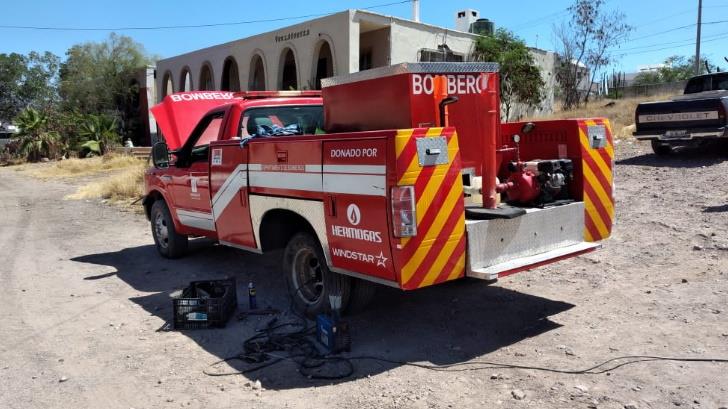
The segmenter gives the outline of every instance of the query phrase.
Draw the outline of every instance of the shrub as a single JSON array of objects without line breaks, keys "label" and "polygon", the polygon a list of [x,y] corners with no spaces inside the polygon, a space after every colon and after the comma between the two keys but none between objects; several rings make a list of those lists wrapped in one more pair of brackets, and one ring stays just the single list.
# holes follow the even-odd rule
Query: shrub
[{"label": "shrub", "polygon": [[17,116],[15,121],[18,126],[19,131],[15,140],[18,147],[18,153],[30,161],[38,161],[43,158],[55,159],[61,155],[65,147],[58,132],[49,129],[48,122],[48,117],[46,113],[40,112],[32,108],[27,108]]}]

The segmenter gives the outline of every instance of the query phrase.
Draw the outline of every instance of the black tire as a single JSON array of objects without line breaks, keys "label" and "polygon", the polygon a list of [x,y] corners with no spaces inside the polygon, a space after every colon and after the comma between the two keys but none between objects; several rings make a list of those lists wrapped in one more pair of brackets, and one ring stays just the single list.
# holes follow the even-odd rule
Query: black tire
[{"label": "black tire", "polygon": [[188,237],[179,233],[175,230],[174,224],[168,207],[163,200],[156,200],[152,206],[150,216],[152,233],[157,250],[163,257],[173,259],[182,257],[186,253],[188,246]]},{"label": "black tire", "polygon": [[332,272],[328,269],[322,249],[317,240],[310,233],[298,233],[289,241],[284,251],[283,260],[283,265],[289,292],[295,308],[310,318],[322,313],[328,313],[331,309],[329,296],[335,294],[336,288],[341,295],[341,309],[344,310],[348,304],[351,287],[351,281],[349,277]]},{"label": "black tire", "polygon": [[349,314],[356,314],[364,311],[371,303],[377,291],[378,285],[369,281],[361,279],[351,278],[352,284],[349,301],[346,312]]},{"label": "black tire", "polygon": [[651,143],[652,149],[655,154],[659,156],[664,156],[672,154],[674,150],[672,146],[668,144],[655,140],[652,140]]}]

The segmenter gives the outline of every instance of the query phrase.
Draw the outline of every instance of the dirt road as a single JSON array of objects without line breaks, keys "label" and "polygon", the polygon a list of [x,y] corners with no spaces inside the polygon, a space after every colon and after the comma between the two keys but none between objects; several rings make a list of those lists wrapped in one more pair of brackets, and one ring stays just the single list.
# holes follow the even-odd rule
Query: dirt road
[{"label": "dirt road", "polygon": [[[232,276],[238,279],[240,295],[247,281],[256,281],[259,304],[285,309],[288,304],[278,267],[279,254],[257,256],[197,241],[190,256],[180,261],[165,261],[156,254],[145,218],[97,203],[61,200],[76,189],[72,184],[32,180],[11,169],[0,170],[0,408],[216,408],[237,407],[444,408],[448,407],[557,408],[719,408],[728,405],[728,364],[651,361],[626,366],[597,375],[570,375],[523,369],[482,368],[488,365],[457,366],[446,372],[375,361],[355,361],[356,373],[351,378],[325,382],[302,378],[289,361],[247,376],[209,377],[202,372],[212,362],[241,351],[243,341],[266,323],[268,318],[232,321],[226,329],[191,332],[158,331],[171,317],[170,295],[191,280]],[[707,151],[689,153],[667,160],[655,159],[647,146],[622,143],[617,146],[617,223],[614,234],[602,251],[504,279],[495,285],[464,281],[410,293],[383,289],[372,309],[351,319],[354,355],[377,355],[394,361],[446,365],[486,361],[564,369],[582,369],[617,356],[646,354],[695,358],[728,356],[728,161]],[[236,362],[219,370],[244,369]]]}]

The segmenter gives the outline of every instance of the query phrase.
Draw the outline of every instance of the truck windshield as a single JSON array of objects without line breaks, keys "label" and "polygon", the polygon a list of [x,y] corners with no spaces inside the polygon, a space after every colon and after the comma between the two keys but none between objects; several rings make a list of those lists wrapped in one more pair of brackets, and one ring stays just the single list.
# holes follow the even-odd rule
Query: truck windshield
[{"label": "truck windshield", "polygon": [[244,113],[241,123],[239,135],[244,138],[254,136],[297,135],[323,133],[323,107],[319,105],[311,105],[297,106],[292,105],[288,106],[262,107],[248,109]]},{"label": "truck windshield", "polygon": [[718,74],[703,76],[690,79],[685,88],[685,94],[699,93],[699,92],[715,90],[728,90],[728,73],[718,73]]}]

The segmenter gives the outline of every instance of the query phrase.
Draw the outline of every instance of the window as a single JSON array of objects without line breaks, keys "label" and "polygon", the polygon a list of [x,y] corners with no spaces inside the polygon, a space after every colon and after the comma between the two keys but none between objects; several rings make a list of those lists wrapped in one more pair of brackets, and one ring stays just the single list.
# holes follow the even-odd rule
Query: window
[{"label": "window", "polygon": [[319,105],[297,106],[289,106],[267,107],[253,108],[246,110],[243,116],[240,127],[239,136],[244,137],[257,136],[262,132],[274,133],[282,128],[290,127],[289,132],[297,135],[321,133],[323,126],[323,108]]},{"label": "window", "polygon": [[208,160],[209,152],[209,143],[217,139],[219,135],[225,114],[224,112],[214,112],[204,117],[194,129],[185,143],[175,154],[177,158],[175,165],[180,168],[185,168],[190,166],[196,162]]},{"label": "window", "polygon": [[711,75],[706,75],[690,79],[685,88],[685,94],[697,93],[705,91],[716,90],[728,90],[728,73],[719,73]]},{"label": "window", "polygon": [[728,90],[728,73],[724,74],[718,74],[713,76],[712,85],[712,90]]},{"label": "window", "polygon": [[209,145],[210,142],[218,139],[219,134],[223,119],[222,115],[211,118],[210,122],[204,130],[195,144],[195,148]]},{"label": "window", "polygon": [[693,78],[689,80],[686,86],[685,90],[685,94],[689,94],[702,92],[702,91],[706,90],[706,84],[710,80],[706,77],[699,77],[697,78]]}]

